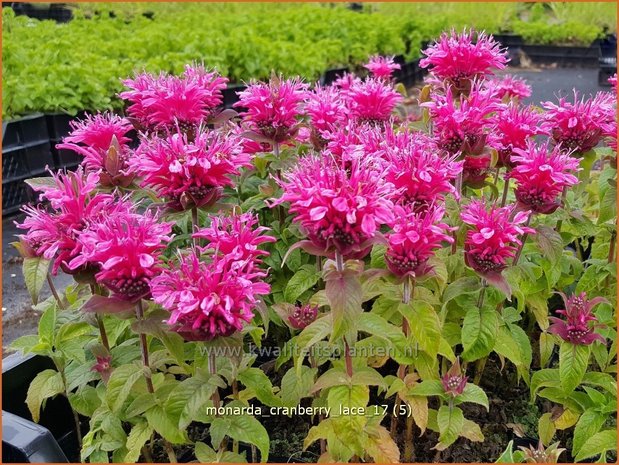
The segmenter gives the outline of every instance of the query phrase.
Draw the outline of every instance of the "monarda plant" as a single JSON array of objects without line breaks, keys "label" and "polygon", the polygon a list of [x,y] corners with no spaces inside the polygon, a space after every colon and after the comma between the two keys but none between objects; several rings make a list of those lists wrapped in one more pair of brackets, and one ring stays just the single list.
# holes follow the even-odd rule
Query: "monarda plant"
[{"label": "monarda plant", "polygon": [[[269,82],[250,82],[234,111],[220,109],[226,78],[200,65],[188,65],[180,76],[142,73],[123,81],[127,116],[93,115],[76,124],[61,146],[85,157],[79,169],[28,181],[40,193],[41,204],[25,207],[17,246],[23,256],[25,279],[41,318],[38,334],[17,339],[11,348],[50,357],[56,367],[39,373],[28,390],[27,405],[36,422],[47,398],[65,395],[73,409],[83,462],[185,461],[228,462],[283,460],[296,455],[322,462],[450,461],[455,449],[474,449],[489,433],[504,438],[503,454],[482,459],[503,462],[611,459],[616,455],[616,317],[612,302],[616,294],[616,95],[609,93],[545,103],[539,107],[524,104],[532,89],[520,79],[493,74],[507,66],[507,54],[490,36],[473,31],[451,31],[429,46],[421,63],[430,73],[423,91],[410,95],[391,78],[397,66],[390,57],[372,57],[366,66],[369,76],[346,75],[327,87],[273,74]],[[505,424],[488,425],[507,395],[531,414],[518,431],[535,439],[531,447],[513,447]],[[284,424],[300,408],[313,414],[293,419],[303,427],[301,441],[286,425],[278,430],[268,418],[275,416]],[[76,281],[66,289],[54,289],[49,274],[70,273]],[[53,296],[43,302],[36,301],[46,278]]]}]

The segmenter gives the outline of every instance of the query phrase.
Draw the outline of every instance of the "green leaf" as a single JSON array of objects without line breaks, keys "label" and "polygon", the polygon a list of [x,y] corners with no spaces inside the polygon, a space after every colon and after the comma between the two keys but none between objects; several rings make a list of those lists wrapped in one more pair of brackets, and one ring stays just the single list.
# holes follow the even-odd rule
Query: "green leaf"
[{"label": "green leaf", "polygon": [[590,346],[586,345],[578,345],[567,342],[562,342],[559,355],[559,368],[561,385],[565,394],[568,395],[581,383],[586,371],[588,363],[590,351]]},{"label": "green leaf", "polygon": [[26,403],[31,414],[34,422],[38,423],[40,416],[40,412],[42,405],[46,399],[53,397],[65,391],[65,387],[60,373],[51,369],[47,369],[37,374],[31,383],[27,392]]},{"label": "green leaf", "polygon": [[442,299],[443,305],[461,295],[466,294],[473,294],[479,291],[481,286],[479,280],[473,277],[463,277],[449,284],[445,290]]},{"label": "green leaf", "polygon": [[141,453],[141,449],[150,438],[153,432],[153,430],[146,421],[142,421],[133,426],[127,438],[125,447],[127,448],[127,452],[124,458],[124,462],[135,463],[139,458]]},{"label": "green leaf", "polygon": [[439,318],[432,306],[426,302],[417,300],[409,304],[400,304],[399,309],[400,313],[407,319],[410,329],[415,341],[418,343],[422,350],[426,351],[433,358],[437,356],[441,338],[441,326]]},{"label": "green leaf", "polygon": [[312,388],[311,387],[311,392],[318,392],[324,389],[327,389],[334,386],[352,386],[352,380],[344,370],[343,368],[332,368],[320,376],[316,381]]},{"label": "green leaf", "polygon": [[495,309],[486,307],[481,310],[474,307],[468,310],[464,318],[462,329],[462,343],[464,350],[462,354],[462,358],[467,361],[473,361],[479,359],[488,355],[494,347],[497,334],[499,320]]},{"label": "green leaf", "polygon": [[23,259],[23,265],[22,267],[25,283],[32,300],[33,304],[37,305],[39,294],[46,279],[50,261],[40,257],[29,257]]},{"label": "green leaf", "polygon": [[211,448],[202,442],[196,442],[194,451],[197,459],[199,463],[213,463],[217,462],[217,453]]},{"label": "green leaf", "polygon": [[581,461],[601,454],[607,451],[617,450],[617,432],[614,428],[613,430],[607,430],[597,433],[586,440],[586,441],[575,458],[576,461]]},{"label": "green leaf", "polygon": [[441,381],[435,380],[425,380],[420,383],[414,385],[412,388],[408,390],[408,395],[415,396],[443,396],[445,392],[444,388]]},{"label": "green leaf", "polygon": [[39,337],[41,341],[47,343],[51,346],[53,346],[55,341],[55,337],[56,317],[56,306],[52,305],[45,310],[41,317],[39,321],[38,330]]},{"label": "green leaf", "polygon": [[560,234],[555,231],[555,229],[545,225],[536,226],[536,233],[534,236],[543,255],[552,263],[558,263],[560,258],[563,254],[563,241]]},{"label": "green leaf", "polygon": [[260,450],[261,456],[260,458],[263,463],[268,461],[269,449],[269,437],[267,432],[263,425],[258,420],[252,416],[246,415],[235,415],[230,418],[230,426],[227,435],[233,439],[242,442],[253,444]]},{"label": "green leaf", "polygon": [[127,364],[114,369],[107,384],[106,397],[106,401],[111,411],[117,413],[120,411],[129,395],[134,384],[145,375],[135,364]]},{"label": "green leaf", "polygon": [[369,399],[369,388],[366,386],[354,385],[356,386],[335,386],[330,389],[327,398],[329,408],[330,407],[336,412],[340,410],[340,407],[348,408],[363,407],[367,406]]},{"label": "green leaf", "polygon": [[187,442],[186,433],[184,430],[180,430],[178,426],[178,422],[175,422],[166,412],[161,406],[156,405],[145,412],[145,415],[149,425],[159,434],[165,438],[165,439],[174,444],[182,444]]},{"label": "green leaf", "polygon": [[313,265],[303,265],[289,280],[284,292],[284,298],[286,301],[294,304],[302,294],[313,287],[317,283],[320,278],[320,274]]},{"label": "green leaf", "polygon": [[545,413],[539,418],[538,425],[538,430],[540,439],[547,448],[550,444],[555,434],[556,430],[555,424],[552,420],[552,413]]},{"label": "green leaf", "polygon": [[534,400],[538,390],[544,387],[554,387],[556,388],[560,386],[560,377],[558,369],[543,369],[534,373],[531,379],[530,391],[531,393],[531,400]]},{"label": "green leaf", "polygon": [[302,362],[309,348],[329,335],[332,329],[332,315],[327,314],[312,323],[302,330],[302,331],[297,337],[297,346],[299,351],[299,355],[296,362],[297,370],[300,373]]},{"label": "green leaf", "polygon": [[439,450],[444,450],[457,440],[461,433],[464,425],[464,416],[462,410],[457,407],[450,408],[444,405],[438,410],[437,421],[439,429],[439,444],[435,447]]},{"label": "green leaf", "polygon": [[317,368],[311,368],[307,366],[303,365],[299,374],[296,369],[292,368],[286,372],[282,379],[279,395],[281,397],[283,405],[291,407],[297,405],[302,398],[309,396],[317,372]]},{"label": "green leaf", "polygon": [[543,331],[540,335],[540,339],[539,343],[540,349],[540,362],[542,367],[545,367],[548,363],[554,349],[554,336]]},{"label": "green leaf", "polygon": [[513,453],[513,440],[511,440],[508,444],[504,452],[499,457],[496,461],[495,463],[508,463],[510,464],[517,463],[514,458]]},{"label": "green leaf", "polygon": [[616,220],[617,216],[617,190],[616,183],[612,183],[607,189],[604,193],[599,205],[599,216],[596,224],[602,224],[610,220]]},{"label": "green leaf", "polygon": [[273,387],[271,381],[261,369],[252,367],[242,371],[238,375],[238,380],[246,386],[254,391],[259,401],[268,406],[281,406],[282,404],[281,399],[273,394]]},{"label": "green leaf", "polygon": [[486,394],[480,387],[476,385],[471,383],[467,383],[462,394],[456,396],[456,400],[460,402],[466,402],[475,403],[481,405],[485,407],[488,412],[489,408],[488,398]]},{"label": "green leaf", "polygon": [[593,409],[588,409],[583,412],[576,425],[574,430],[572,448],[572,456],[576,456],[586,441],[597,433],[605,423],[607,416],[600,413]]},{"label": "green leaf", "polygon": [[332,342],[340,338],[350,331],[354,329],[356,321],[362,313],[362,301],[363,293],[357,270],[347,268],[342,272],[335,270],[329,270],[325,275],[325,289],[330,305],[333,322],[331,337]]}]

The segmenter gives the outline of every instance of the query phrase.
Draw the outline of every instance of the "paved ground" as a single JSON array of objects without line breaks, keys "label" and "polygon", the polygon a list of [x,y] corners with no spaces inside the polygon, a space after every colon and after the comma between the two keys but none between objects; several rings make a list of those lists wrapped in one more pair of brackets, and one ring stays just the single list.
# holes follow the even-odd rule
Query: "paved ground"
[{"label": "paved ground", "polygon": [[[19,230],[12,224],[16,217],[3,219],[2,287],[3,291],[2,313],[3,331],[3,347],[19,336],[36,332],[38,317],[37,313],[31,309],[31,302],[22,277],[21,266],[17,253],[10,244]],[[526,79],[533,88],[533,94],[527,103],[537,103],[548,100],[555,100],[557,95],[570,95],[574,87],[585,95],[594,93],[600,90],[608,90],[608,87],[599,87],[597,83],[597,69],[528,69],[516,68],[510,72]],[[71,278],[65,275],[59,274],[54,280],[57,287],[62,288],[71,282]],[[42,298],[49,296],[49,289],[44,285]]]}]

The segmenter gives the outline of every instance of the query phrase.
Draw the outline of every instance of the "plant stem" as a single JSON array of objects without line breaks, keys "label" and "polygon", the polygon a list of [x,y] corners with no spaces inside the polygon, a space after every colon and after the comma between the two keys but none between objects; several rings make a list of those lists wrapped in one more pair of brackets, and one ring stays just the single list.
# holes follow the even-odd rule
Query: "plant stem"
[{"label": "plant stem", "polygon": [[[211,375],[216,375],[217,371],[216,366],[216,356],[214,351],[210,349],[209,354],[209,371]],[[220,405],[220,401],[221,401],[219,393],[219,389],[220,388],[216,387],[212,397],[213,402],[216,409],[219,409]]]},{"label": "plant stem", "polygon": [[461,170],[460,172],[457,176],[455,182],[456,194],[457,192],[458,198],[458,203],[459,203],[462,191],[463,178],[463,174]]},{"label": "plant stem", "polygon": [[608,259],[608,263],[612,263],[615,259],[615,247],[616,243],[617,233],[618,232],[614,231],[611,234],[609,249]]},{"label": "plant stem", "polygon": [[413,434],[414,420],[412,416],[406,418],[406,424],[405,447],[403,461],[406,462],[413,462],[414,445],[413,438]]},{"label": "plant stem", "polygon": [[[198,231],[199,227],[198,212],[197,206],[193,206],[191,210],[192,220],[192,234]],[[196,246],[197,247],[199,242],[198,238],[193,237],[193,242],[195,247]]]},{"label": "plant stem", "polygon": [[[146,334],[140,331],[140,342],[143,366],[145,367],[144,374],[147,386],[148,392],[154,395],[154,387],[152,381],[152,374],[149,359],[149,355]],[[177,463],[176,455],[172,446],[165,438],[162,438],[163,444],[168,456],[170,463]],[[136,305],[136,314],[138,321],[142,321],[144,318],[144,312],[141,298]]]},{"label": "plant stem", "polygon": [[[563,190],[561,198],[561,207],[563,208],[565,205],[566,200],[567,196],[567,186],[563,188]],[[562,221],[561,219],[557,221],[557,223],[555,229],[557,233],[560,233],[562,225]]]},{"label": "plant stem", "polygon": [[[70,405],[72,413],[76,429],[76,436],[78,443],[80,450],[82,446],[82,439],[81,426],[78,413],[77,414],[76,410]],[[69,393],[67,390],[67,382],[64,369],[59,366],[59,364],[56,364],[56,367],[61,376],[62,381],[65,388],[65,392],[64,394],[67,399],[69,399]]]},{"label": "plant stem", "polygon": [[[475,367],[474,384],[478,384],[480,380],[484,370],[488,356],[482,358],[477,361]],[[488,285],[486,281],[482,279],[482,288],[478,300],[477,305],[480,311],[482,311],[486,290]]]},{"label": "plant stem", "polygon": [[[279,220],[280,228],[280,233],[284,224],[285,216],[284,207],[280,204],[277,208],[277,215]],[[279,142],[273,141],[273,153],[276,161],[280,162],[280,146]],[[277,172],[277,176],[281,181],[281,171],[278,167]]]},{"label": "plant stem", "polygon": [[[109,354],[110,351],[110,347],[108,338],[107,334],[102,317],[96,312],[95,316],[103,345]],[[92,295],[99,295],[96,284],[91,284],[90,286]]]},{"label": "plant stem", "polygon": [[142,447],[141,450],[142,455],[147,463],[152,463],[153,461],[150,451],[146,445]]},{"label": "plant stem", "polygon": [[511,179],[507,178],[504,180],[504,184],[501,202],[501,207],[504,207],[506,203],[507,198],[509,189],[510,180]]},{"label": "plant stem", "polygon": [[[528,237],[528,233],[526,232],[522,235],[521,244],[515,256],[513,261],[512,266],[516,266],[518,262],[525,244]],[[529,215],[524,227],[528,227],[530,224],[532,215]]]},{"label": "plant stem", "polygon": [[61,310],[65,310],[66,308],[63,303],[58,294],[52,279],[51,275],[48,271],[46,277],[50,289],[58,305],[58,306]]},{"label": "plant stem", "polygon": [[347,340],[344,337],[345,353],[345,361],[347,374],[351,379],[353,375],[353,371],[352,358],[350,352],[350,348]]},{"label": "plant stem", "polygon": [[[414,288],[414,282],[412,287],[411,284],[411,280],[410,276],[407,276],[402,284],[402,304],[409,304]],[[391,417],[390,431],[392,438],[395,438],[396,431],[399,418],[398,418],[397,414]],[[403,364],[400,364],[398,369],[397,376],[402,380],[406,377],[407,366]],[[402,316],[402,327],[404,335],[408,338],[409,328],[409,324],[406,318]],[[395,412],[398,412],[401,404],[401,400],[399,396],[396,396],[395,403]]]}]

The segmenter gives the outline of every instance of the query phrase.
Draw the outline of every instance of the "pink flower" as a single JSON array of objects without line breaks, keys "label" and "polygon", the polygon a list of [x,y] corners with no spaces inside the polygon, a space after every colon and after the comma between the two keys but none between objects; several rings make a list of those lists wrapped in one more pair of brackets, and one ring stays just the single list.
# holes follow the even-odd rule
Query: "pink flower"
[{"label": "pink flower", "polygon": [[432,271],[432,267],[428,264],[428,260],[433,257],[436,249],[440,248],[443,242],[453,243],[453,238],[446,233],[452,230],[447,224],[441,222],[445,212],[444,207],[432,206],[428,207],[424,212],[415,212],[411,207],[403,207],[398,205],[394,207],[394,221],[391,225],[393,231],[387,234],[388,246],[385,258],[387,266],[392,273],[399,277],[410,276],[414,278],[422,277]]},{"label": "pink flower", "polygon": [[113,369],[111,363],[112,359],[111,355],[95,355],[96,363],[92,366],[91,371],[98,372],[103,380],[107,383],[112,373]]},{"label": "pink flower", "polygon": [[531,85],[530,87],[524,79],[508,74],[499,79],[491,81],[491,85],[493,85],[497,96],[501,99],[505,97],[511,99],[515,98],[518,99],[522,99],[530,97],[532,93]]},{"label": "pink flower", "polygon": [[578,295],[573,295],[568,298],[562,293],[559,292],[565,304],[565,309],[559,310],[555,313],[565,316],[565,321],[555,317],[550,317],[551,324],[547,332],[557,335],[567,342],[578,345],[589,345],[596,341],[605,342],[605,338],[601,335],[594,332],[597,325],[590,325],[590,322],[598,321],[596,317],[592,312],[593,307],[601,303],[608,303],[606,299],[598,297],[588,301],[585,291]]},{"label": "pink flower", "polygon": [[249,129],[276,143],[281,143],[294,136],[297,129],[297,119],[301,114],[303,102],[307,95],[307,85],[296,79],[283,80],[279,77],[272,77],[268,83],[252,83],[243,91],[239,93],[240,100],[233,106],[247,109],[242,114],[244,121]]},{"label": "pink flower", "polygon": [[534,230],[526,226],[518,226],[528,221],[530,212],[519,212],[514,215],[515,206],[498,207],[492,204],[488,210],[485,202],[475,199],[464,207],[461,214],[462,222],[473,226],[467,233],[465,244],[465,263],[486,279],[493,279],[507,267],[507,260],[514,257],[514,253],[521,244],[520,236],[525,233],[534,233]]},{"label": "pink flower", "polygon": [[276,238],[262,234],[270,229],[259,225],[257,215],[250,213],[245,213],[241,215],[223,216],[210,216],[211,223],[209,227],[201,229],[193,234],[194,238],[206,239],[210,242],[204,247],[199,250],[203,253],[209,251],[226,257],[231,260],[237,261],[253,270],[254,265],[261,263],[260,256],[269,254],[258,247],[262,244],[268,242],[276,242]]},{"label": "pink flower", "polygon": [[493,69],[502,69],[506,67],[507,59],[506,53],[494,39],[482,32],[478,33],[472,30],[457,34],[453,29],[450,33],[443,33],[438,41],[422,52],[427,56],[420,61],[420,66],[424,68],[432,66],[431,71],[433,75],[439,79],[448,81],[458,89],[465,90],[468,85],[468,81],[491,74]]},{"label": "pink flower", "polygon": [[574,90],[574,102],[569,102],[561,98],[558,105],[548,102],[541,104],[547,110],[542,128],[549,132],[557,145],[567,152],[575,152],[575,155],[582,155],[595,147],[600,141],[603,135],[604,127],[615,118],[614,96],[608,93],[600,92],[591,100],[578,99],[578,94]]},{"label": "pink flower", "polygon": [[441,383],[446,394],[452,397],[455,397],[462,394],[467,384],[467,377],[463,374],[460,366],[459,359],[456,359],[456,361],[448,371],[441,379]]},{"label": "pink flower", "polygon": [[82,253],[71,261],[70,268],[76,269],[88,263],[97,263],[101,269],[95,276],[98,282],[106,286],[116,297],[133,302],[150,295],[149,281],[162,270],[161,252],[172,238],[171,233],[172,223],[159,222],[159,218],[151,213],[138,214],[133,211],[123,211],[100,219],[80,235],[79,240],[83,247]]},{"label": "pink flower", "polygon": [[402,103],[403,97],[388,84],[379,79],[373,78],[369,78],[364,81],[355,81],[351,86],[346,96],[351,118],[358,122],[377,123],[381,123],[389,119],[397,104]]},{"label": "pink flower", "polygon": [[572,157],[567,153],[562,153],[558,147],[550,149],[547,142],[541,145],[537,145],[530,140],[526,149],[515,149],[516,155],[511,158],[516,165],[509,174],[509,177],[515,179],[516,183],[515,196],[522,209],[531,210],[536,213],[548,214],[554,212],[560,205],[559,197],[564,188],[572,186],[578,183],[578,178],[571,173],[579,171],[579,160]]},{"label": "pink flower", "polygon": [[384,157],[387,162],[386,180],[395,186],[394,202],[408,203],[413,204],[415,209],[422,209],[433,203],[442,202],[445,195],[450,193],[456,195],[456,191],[452,183],[462,170],[462,162],[455,162],[455,156],[442,156],[432,140],[421,133],[413,133],[406,131],[395,134],[391,131],[387,131],[385,153]]},{"label": "pink flower", "polygon": [[434,135],[439,147],[451,154],[461,153],[465,155],[480,155],[487,144],[492,146],[496,144],[496,137],[492,130],[494,126],[490,117],[492,113],[500,110],[504,107],[491,90],[481,88],[480,83],[473,83],[469,97],[460,94],[458,106],[453,97],[451,88],[447,88],[444,94],[432,93],[432,101],[423,103],[421,106],[429,108],[431,118],[435,127]]},{"label": "pink flower", "polygon": [[167,322],[171,329],[179,333],[187,340],[210,340],[219,336],[224,337],[242,329],[243,325],[253,319],[253,311],[260,301],[258,296],[270,293],[270,286],[262,280],[267,273],[258,271],[252,273],[230,266],[235,262],[216,254],[210,263],[201,262],[194,251],[188,255],[181,256],[179,264],[165,271],[151,281],[152,296],[154,301],[170,312],[170,317]]},{"label": "pink flower", "polygon": [[394,62],[394,57],[390,56],[384,57],[376,55],[370,58],[368,63],[363,66],[370,71],[374,77],[380,79],[389,80],[395,70],[401,69],[400,65]]},{"label": "pink flower", "polygon": [[382,170],[372,165],[372,159],[359,159],[351,160],[347,167],[339,164],[331,157],[308,156],[299,160],[297,167],[285,175],[285,180],[279,182],[284,192],[281,198],[275,201],[273,205],[290,202],[290,213],[295,214],[294,221],[301,224],[313,246],[311,253],[333,257],[335,251],[339,251],[343,256],[358,258],[366,255],[373,240],[379,233],[378,229],[381,225],[393,221],[393,204],[388,198],[394,186],[384,180]]},{"label": "pink flower", "polygon": [[74,151],[84,157],[83,164],[87,170],[99,172],[99,182],[106,187],[118,186],[126,187],[132,182],[134,175],[128,164],[131,151],[127,143],[131,140],[126,134],[133,129],[130,122],[124,118],[108,113],[93,115],[89,115],[86,119],[77,123],[71,122],[73,130],[69,136],[64,138],[63,143],[55,145],[59,149],[66,149]]},{"label": "pink flower", "polygon": [[211,205],[221,197],[223,187],[233,185],[232,177],[240,174],[239,168],[251,166],[249,156],[244,152],[240,139],[232,134],[224,134],[218,131],[200,130],[193,141],[188,141],[187,135],[176,133],[164,138],[154,138],[142,144],[130,162],[138,175],[143,177],[142,186],[153,188],[161,196],[170,200],[170,207],[180,210],[188,209],[194,206],[203,207]]},{"label": "pink flower", "polygon": [[187,65],[182,76],[176,76],[161,74],[156,77],[146,73],[138,75],[133,79],[128,79],[122,82],[129,90],[120,93],[120,97],[132,103],[127,110],[130,115],[135,118],[145,127],[158,130],[164,128],[174,128],[177,124],[183,129],[188,129],[199,125],[205,119],[212,115],[216,107],[220,105],[223,99],[222,90],[226,88],[227,78],[222,77],[215,71],[210,72],[200,65]]},{"label": "pink flower", "polygon": [[615,94],[616,94],[617,90],[617,73],[616,73],[608,79],[608,81],[611,85]]},{"label": "pink flower", "polygon": [[313,92],[308,93],[305,108],[306,113],[309,117],[312,131],[311,137],[314,144],[317,148],[321,148],[329,138],[329,134],[345,123],[347,111],[341,98],[338,89],[334,87],[323,87],[317,86]]},{"label": "pink flower", "polygon": [[354,74],[350,73],[345,73],[333,82],[332,86],[339,89],[344,96],[351,90],[352,86],[362,82],[362,80]]},{"label": "pink flower", "polygon": [[290,326],[295,329],[303,329],[316,320],[318,313],[318,307],[307,304],[303,306],[296,306],[295,308],[289,316],[288,319]]},{"label": "pink flower", "polygon": [[486,155],[482,155],[480,156],[465,156],[462,170],[463,176],[462,178],[463,184],[475,189],[479,189],[484,187],[487,178],[491,170],[490,166],[491,162],[490,156]]},{"label": "pink flower", "polygon": [[37,255],[53,261],[51,273],[56,274],[59,268],[70,275],[89,271],[92,267],[85,263],[82,269],[69,267],[69,262],[82,253],[82,245],[79,239],[91,224],[116,212],[127,211],[128,203],[124,201],[118,201],[110,194],[97,193],[96,188],[99,178],[98,174],[94,173],[85,174],[80,166],[76,172],[59,173],[51,175],[55,186],[38,187],[41,199],[50,201],[51,211],[26,206],[23,210],[27,215],[23,223],[16,226],[29,231],[22,238]]},{"label": "pink flower", "polygon": [[509,103],[506,107],[494,115],[492,119],[495,125],[494,131],[498,138],[497,147],[499,158],[497,163],[497,167],[504,167],[513,168],[513,164],[511,157],[515,149],[524,149],[529,139],[536,135],[547,133],[538,125],[542,120],[543,116],[532,107],[522,107],[513,103]]}]

